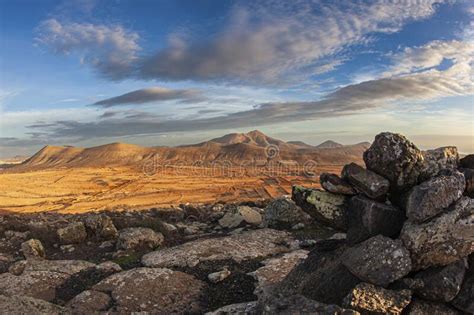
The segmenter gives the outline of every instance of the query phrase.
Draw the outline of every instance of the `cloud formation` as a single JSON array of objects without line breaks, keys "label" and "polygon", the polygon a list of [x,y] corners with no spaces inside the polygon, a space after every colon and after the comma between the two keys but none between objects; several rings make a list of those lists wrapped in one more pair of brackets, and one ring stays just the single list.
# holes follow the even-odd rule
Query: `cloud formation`
[{"label": "cloud formation", "polygon": [[114,97],[95,102],[93,105],[100,106],[106,108],[123,105],[138,104],[176,100],[186,103],[195,103],[204,101],[206,99],[201,91],[189,89],[170,89],[162,87],[151,87],[137,90]]}]

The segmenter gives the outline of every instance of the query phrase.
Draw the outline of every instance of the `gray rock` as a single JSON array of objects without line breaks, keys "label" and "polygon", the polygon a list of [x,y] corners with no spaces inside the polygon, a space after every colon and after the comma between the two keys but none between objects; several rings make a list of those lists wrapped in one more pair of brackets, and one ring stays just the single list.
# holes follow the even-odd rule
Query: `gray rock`
[{"label": "gray rock", "polygon": [[460,160],[460,166],[463,168],[467,168],[474,169],[474,154],[470,154],[468,155],[467,155],[461,159]]},{"label": "gray rock", "polygon": [[405,220],[405,214],[400,210],[393,206],[371,200],[363,196],[354,196],[349,200],[348,221],[348,226],[347,239],[350,244],[355,244],[365,240],[371,237],[379,234],[390,237],[397,237]]},{"label": "gray rock", "polygon": [[81,243],[85,241],[87,237],[87,233],[83,222],[74,222],[69,224],[65,227],[57,230],[57,234],[60,242],[62,244],[72,244]]},{"label": "gray rock", "polygon": [[474,254],[469,255],[469,268],[466,273],[464,279],[463,283],[459,292],[455,298],[452,302],[452,305],[458,309],[467,313],[474,314]]},{"label": "gray rock", "polygon": [[97,291],[87,290],[82,292],[67,303],[67,308],[75,314],[92,314],[100,312],[107,311],[113,303],[112,298],[108,294]]},{"label": "gray rock", "polygon": [[407,196],[405,206],[407,216],[412,222],[421,223],[435,216],[461,197],[465,188],[465,180],[463,174],[457,171],[450,171],[450,172],[430,179],[412,188]]},{"label": "gray rock", "polygon": [[301,186],[293,186],[292,193],[292,198],[299,207],[313,218],[329,226],[343,231],[347,231],[347,207],[348,197],[344,195],[339,195],[316,189],[308,189]]},{"label": "gray rock", "polygon": [[163,235],[149,228],[137,227],[133,227],[120,230],[116,246],[117,246],[117,249],[131,250],[142,249],[146,248],[149,249],[153,249],[159,246],[163,243],[164,239]]},{"label": "gray rock", "polygon": [[0,295],[0,314],[17,315],[63,315],[67,313],[63,308],[57,305],[38,299],[26,296],[19,296],[15,295],[11,296]]},{"label": "gray rock", "polygon": [[289,233],[270,229],[259,229],[229,236],[210,239],[202,239],[188,242],[184,244],[169,248],[164,249],[146,254],[142,257],[142,264],[148,267],[165,267],[169,268],[178,267],[193,267],[203,261],[213,261],[230,259],[238,263],[248,259],[262,258],[290,251],[289,247],[284,245],[284,243],[294,241]]},{"label": "gray rock", "polygon": [[264,211],[264,217],[263,222],[264,226],[274,228],[288,228],[298,224],[304,224],[305,222],[309,222],[310,218],[308,214],[301,210],[293,201],[286,198],[280,198],[274,200],[268,204]]},{"label": "gray rock", "polygon": [[242,314],[249,315],[254,315],[258,314],[257,309],[257,301],[253,301],[251,302],[246,302],[233,304],[224,306],[218,309],[211,312],[206,313],[206,315],[244,315]]},{"label": "gray rock", "polygon": [[452,146],[448,146],[422,152],[424,159],[422,172],[420,180],[426,180],[432,177],[436,176],[442,171],[447,169],[454,170],[459,167],[459,156],[457,148]]},{"label": "gray rock", "polygon": [[459,170],[463,173],[466,182],[466,186],[465,188],[464,195],[465,195],[471,198],[474,198],[474,169],[473,169],[464,168]]},{"label": "gray rock", "polygon": [[238,206],[238,207],[227,212],[219,221],[220,226],[227,228],[235,228],[244,223],[254,225],[258,225],[262,222],[262,218],[261,214],[257,211],[248,206]]},{"label": "gray rock", "polygon": [[31,239],[21,244],[21,250],[23,254],[26,259],[45,258],[45,250],[42,244],[39,240],[35,239]]},{"label": "gray rock", "polygon": [[432,266],[443,266],[449,264],[467,256],[474,251],[474,200],[467,197],[463,197],[450,207],[446,212],[430,221],[421,224],[417,224],[406,220],[399,237],[403,242],[406,248],[410,251],[414,270],[425,269]]},{"label": "gray rock", "polygon": [[102,214],[92,214],[87,216],[84,220],[85,227],[91,234],[97,238],[102,239],[113,239],[118,236],[118,232],[112,220],[109,216]]},{"label": "gray rock", "polygon": [[380,286],[385,287],[389,284],[407,275],[411,270],[412,266],[409,253],[400,240],[393,240],[384,236],[378,235],[367,240],[353,247],[349,248],[343,253],[342,262],[345,267],[353,274],[363,281],[371,283]]},{"label": "gray rock", "polygon": [[117,263],[110,261],[106,261],[101,263],[96,266],[96,269],[103,273],[113,273],[122,271],[122,268]]},{"label": "gray rock", "polygon": [[405,314],[410,315],[428,315],[426,314],[433,315],[460,315],[460,312],[459,312],[447,305],[442,303],[437,302],[427,301],[420,299],[413,298],[412,302],[406,309]]},{"label": "gray rock", "polygon": [[395,191],[405,191],[417,184],[420,175],[424,167],[423,163],[424,159],[421,151],[411,142],[403,136],[399,134],[384,132],[376,136],[374,141],[368,150],[365,151],[363,156],[367,169],[371,170],[389,180],[391,189]]},{"label": "gray rock", "polygon": [[212,273],[208,275],[208,279],[213,283],[217,283],[222,281],[229,277],[231,274],[231,272],[226,268],[228,267],[224,267],[224,269],[220,271]]},{"label": "gray rock", "polygon": [[321,185],[326,191],[337,194],[352,195],[356,194],[356,192],[351,185],[339,177],[338,175],[334,174],[326,173],[322,173],[320,176],[320,181]]},{"label": "gray rock", "polygon": [[390,184],[388,180],[381,176],[354,163],[349,164],[345,165],[342,171],[342,178],[348,182],[359,192],[373,199],[378,199],[382,198],[386,195],[390,188]]},{"label": "gray rock", "polygon": [[415,279],[421,281],[421,286],[415,290],[415,294],[427,300],[448,302],[454,299],[460,290],[462,285],[466,269],[466,263],[463,259],[443,267],[432,267],[418,273],[415,277]]},{"label": "gray rock", "polygon": [[411,301],[412,292],[409,290],[398,290],[400,291],[389,290],[366,283],[359,283],[348,295],[344,301],[344,306],[351,309],[361,312],[363,314],[401,314],[404,309]]},{"label": "gray rock", "polygon": [[114,308],[108,311],[120,313],[141,312],[147,312],[155,314],[188,313],[202,313],[203,309],[202,300],[204,296],[204,292],[205,284],[192,276],[182,272],[159,268],[137,268],[112,275],[93,286],[92,290],[109,293],[115,303]]}]

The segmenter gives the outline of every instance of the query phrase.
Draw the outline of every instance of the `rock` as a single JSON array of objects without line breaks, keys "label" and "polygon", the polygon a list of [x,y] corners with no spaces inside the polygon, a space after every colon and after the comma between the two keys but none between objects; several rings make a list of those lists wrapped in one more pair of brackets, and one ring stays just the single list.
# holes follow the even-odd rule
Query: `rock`
[{"label": "rock", "polygon": [[257,211],[247,206],[239,206],[234,211],[230,211],[225,214],[219,221],[220,226],[227,228],[233,228],[237,227],[244,222],[253,225],[258,225],[262,222],[262,218],[261,214]]},{"label": "rock", "polygon": [[342,308],[336,305],[328,305],[308,298],[302,295],[294,295],[289,297],[283,296],[273,298],[275,299],[264,301],[262,314],[267,315],[277,314],[284,315],[307,314],[327,314],[356,315],[360,314],[356,311]]},{"label": "rock", "polygon": [[113,239],[118,236],[118,232],[112,220],[109,216],[101,214],[93,214],[87,216],[84,221],[84,224],[86,228],[91,234],[97,238],[102,239]]},{"label": "rock", "polygon": [[400,234],[400,238],[403,242],[405,246],[410,252],[414,270],[425,269],[432,266],[443,266],[449,264],[467,256],[474,251],[474,200],[467,197],[463,197],[450,207],[446,212],[430,221],[420,224],[406,221]]},{"label": "rock", "polygon": [[352,195],[356,194],[356,192],[351,185],[339,177],[338,175],[334,174],[326,173],[322,173],[320,176],[320,182],[322,187],[327,191],[336,194]]},{"label": "rock", "polygon": [[460,166],[463,168],[467,168],[474,169],[474,154],[470,154],[468,155],[467,155],[461,159],[460,160]]},{"label": "rock", "polygon": [[111,261],[106,261],[97,265],[96,268],[97,269],[104,273],[114,273],[122,271],[122,268],[118,264]]},{"label": "rock", "polygon": [[60,245],[60,250],[64,253],[71,253],[75,251],[75,249],[74,245],[70,244],[68,245]]},{"label": "rock", "polygon": [[40,299],[47,301],[53,301],[56,296],[56,289],[68,280],[73,275],[85,269],[95,266],[94,264],[85,261],[65,260],[52,261],[42,260],[30,260],[25,263],[24,269],[19,276],[9,273],[0,274],[0,294],[9,295],[16,295],[27,296]]},{"label": "rock", "polygon": [[363,196],[355,196],[350,199],[349,203],[347,219],[348,221],[348,226],[347,239],[350,244],[355,244],[365,240],[371,237],[379,234],[390,237],[397,237],[405,220],[405,214],[400,210],[393,206],[371,200]]},{"label": "rock", "polygon": [[453,306],[462,311],[467,313],[474,314],[474,254],[469,255],[469,268],[466,273],[464,279],[463,283],[459,292],[455,298],[452,302]]},{"label": "rock", "polygon": [[9,272],[14,275],[16,275],[18,276],[22,274],[27,264],[27,261],[25,260],[20,260],[22,261],[18,261],[13,264],[8,268],[8,272]]},{"label": "rock", "polygon": [[257,279],[258,283],[256,290],[256,295],[259,296],[261,291],[267,286],[273,285],[282,281],[295,266],[306,258],[309,252],[305,250],[298,250],[282,255],[281,257],[271,258],[263,261],[264,266],[251,273],[251,275]]},{"label": "rock", "polygon": [[454,309],[445,304],[430,301],[426,301],[419,299],[414,298],[411,303],[406,309],[405,314],[410,315],[428,315],[426,314],[433,315],[460,315],[460,313]]},{"label": "rock", "polygon": [[344,304],[345,307],[361,312],[363,314],[369,313],[384,314],[401,314],[403,310],[411,301],[412,294],[410,290],[401,290],[399,291],[389,290],[366,283],[360,283],[353,289],[345,299]]},{"label": "rock", "polygon": [[45,258],[45,250],[42,244],[39,240],[35,239],[31,239],[21,244],[21,250],[23,254],[26,259],[43,258]]},{"label": "rock", "polygon": [[417,183],[424,166],[424,159],[421,151],[416,146],[403,136],[399,134],[385,132],[377,135],[369,149],[365,151],[363,156],[367,169],[371,170],[389,180],[391,189],[398,192],[407,190]]},{"label": "rock", "polygon": [[268,204],[264,211],[264,217],[263,222],[264,226],[274,228],[278,228],[282,229],[291,227],[298,224],[305,224],[302,222],[309,222],[310,218],[308,214],[301,210],[293,201],[286,198],[280,198],[274,200]]},{"label": "rock", "polygon": [[270,229],[259,229],[229,236],[210,239],[202,239],[188,242],[184,244],[169,248],[164,249],[146,254],[142,257],[142,264],[148,267],[193,267],[204,261],[213,261],[230,259],[238,263],[246,260],[266,257],[290,251],[289,247],[284,245],[284,243],[293,241],[289,233]]},{"label": "rock", "polygon": [[67,307],[75,314],[92,314],[108,310],[112,304],[113,301],[109,295],[105,293],[97,291],[86,290],[82,292],[67,303]]},{"label": "rock", "polygon": [[62,315],[67,314],[63,308],[59,306],[42,300],[29,297],[25,296],[8,296],[0,295],[0,314],[17,315],[38,315],[42,314],[55,315]]},{"label": "rock", "polygon": [[415,294],[427,300],[448,302],[454,299],[460,290],[462,285],[466,269],[464,260],[460,260],[443,267],[432,267],[418,273],[414,278],[422,282],[422,286],[415,290]]},{"label": "rock", "polygon": [[206,315],[244,315],[242,314],[249,315],[256,315],[258,314],[257,309],[257,301],[253,301],[251,302],[246,302],[233,304],[224,306],[218,309],[211,312],[206,313]]},{"label": "rock", "polygon": [[420,180],[426,180],[430,178],[438,175],[440,171],[449,169],[454,170],[458,168],[460,163],[458,151],[456,147],[452,146],[448,146],[422,152],[424,159],[422,172]]},{"label": "rock", "polygon": [[470,169],[465,168],[460,170],[463,174],[465,179],[466,185],[464,193],[464,195],[471,197],[469,198],[474,198],[474,169]]},{"label": "rock", "polygon": [[423,222],[435,216],[441,212],[447,207],[462,196],[465,188],[465,180],[463,174],[457,171],[451,171],[449,172],[430,179],[412,188],[407,196],[405,206],[407,217],[414,222],[419,223]]},{"label": "rock", "polygon": [[225,266],[224,269],[220,271],[212,273],[208,275],[208,279],[213,283],[217,283],[222,281],[228,277],[229,277],[231,273]]},{"label": "rock", "polygon": [[149,228],[137,227],[133,227],[120,230],[117,242],[117,248],[120,249],[128,250],[145,249],[143,248],[153,249],[159,246],[163,243],[164,239],[163,235]]},{"label": "rock", "polygon": [[385,196],[389,190],[390,184],[388,180],[381,176],[354,163],[349,164],[345,165],[342,171],[342,178],[348,182],[359,192],[373,199],[379,199]]},{"label": "rock", "polygon": [[347,220],[346,215],[348,198],[344,195],[339,195],[316,189],[309,189],[299,186],[293,186],[292,193],[292,198],[295,202],[300,207],[313,218],[331,227],[345,231],[347,228]]},{"label": "rock", "polygon": [[57,234],[60,242],[62,244],[72,244],[81,243],[85,241],[87,237],[87,233],[83,222],[74,222],[69,224],[65,227],[57,230]]},{"label": "rock", "polygon": [[97,291],[110,293],[115,305],[111,311],[119,313],[144,312],[163,314],[180,313],[200,313],[204,310],[200,300],[204,297],[204,292],[205,284],[192,276],[182,272],[159,268],[137,268],[112,275],[93,286],[92,290]]},{"label": "rock", "polygon": [[0,273],[2,273],[7,272],[11,264],[14,260],[11,256],[6,254],[0,253]]},{"label": "rock", "polygon": [[341,305],[345,296],[361,281],[356,277],[342,264],[341,255],[346,248],[344,241],[338,240],[331,240],[318,242],[313,250],[309,253],[307,258],[295,266],[284,279],[275,286],[274,290],[267,290],[270,297],[277,299],[280,297],[290,296],[300,294],[308,298],[327,304],[336,304]]},{"label": "rock", "polygon": [[403,245],[400,240],[393,240],[385,236],[378,235],[367,240],[353,247],[349,248],[343,253],[342,262],[345,267],[353,274],[363,281],[371,283],[380,286],[385,287],[389,284],[407,275],[411,270],[412,266],[409,252]]}]

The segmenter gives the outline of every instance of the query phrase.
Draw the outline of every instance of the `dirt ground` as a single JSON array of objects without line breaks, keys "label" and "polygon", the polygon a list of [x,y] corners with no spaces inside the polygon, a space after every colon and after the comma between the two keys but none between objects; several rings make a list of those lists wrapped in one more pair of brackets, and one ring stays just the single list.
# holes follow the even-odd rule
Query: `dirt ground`
[{"label": "dirt ground", "polygon": [[160,169],[148,169],[138,170],[130,168],[79,168],[46,170],[20,173],[0,173],[0,211],[17,212],[32,212],[55,211],[66,213],[77,213],[100,210],[148,209],[155,207],[170,207],[184,203],[232,202],[272,198],[291,193],[291,186],[295,184],[303,184],[307,186],[319,187],[318,177],[320,172],[340,172],[341,167],[337,166],[319,167],[309,172],[274,169],[259,169],[253,168],[243,169],[223,168],[215,169],[183,166]]}]

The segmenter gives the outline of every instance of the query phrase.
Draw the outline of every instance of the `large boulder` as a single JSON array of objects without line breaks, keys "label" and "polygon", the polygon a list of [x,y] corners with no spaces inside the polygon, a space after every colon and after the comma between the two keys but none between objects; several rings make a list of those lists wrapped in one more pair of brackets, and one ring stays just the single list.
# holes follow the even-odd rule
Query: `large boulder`
[{"label": "large boulder", "polygon": [[92,290],[110,294],[114,302],[114,307],[108,311],[122,314],[126,313],[143,312],[147,312],[156,314],[187,313],[203,313],[203,307],[202,303],[204,296],[205,283],[185,273],[168,269],[156,268],[137,268],[112,275],[93,286]]},{"label": "large boulder", "polygon": [[88,232],[97,238],[102,239],[113,239],[118,236],[118,232],[111,218],[104,214],[90,214],[84,219],[84,223],[86,228]]},{"label": "large boulder", "polygon": [[438,175],[441,171],[449,169],[454,170],[459,167],[459,154],[457,148],[452,146],[448,146],[446,147],[442,147],[435,149],[422,152],[424,159],[422,172],[420,180],[425,180]]},{"label": "large boulder", "polygon": [[335,174],[326,173],[322,173],[320,176],[320,183],[323,188],[327,191],[336,194],[352,195],[356,194],[356,192],[352,186],[348,183]]},{"label": "large boulder", "polygon": [[464,175],[457,171],[448,171],[443,174],[428,180],[412,188],[408,194],[407,194],[405,206],[407,217],[414,222],[420,223],[429,219],[435,216],[461,197],[464,191],[465,185]]},{"label": "large boulder", "polygon": [[400,240],[393,240],[382,235],[378,235],[367,240],[353,247],[349,248],[343,253],[342,262],[345,267],[362,281],[371,283],[379,286],[386,287],[391,283],[407,275],[411,270],[412,266],[409,252],[403,245]]},{"label": "large boulder", "polygon": [[467,313],[474,314],[474,254],[469,255],[469,268],[466,273],[460,291],[452,302],[452,305],[458,309]]},{"label": "large boulder", "polygon": [[310,218],[308,214],[301,210],[293,201],[286,198],[278,198],[269,203],[265,209],[264,214],[263,223],[265,227],[276,228],[286,228],[288,229],[295,225],[299,223],[304,223],[309,222]]},{"label": "large boulder", "polygon": [[72,244],[81,243],[85,241],[87,237],[87,233],[83,222],[75,222],[68,224],[66,227],[58,229],[57,232],[58,237],[61,244]]},{"label": "large boulder", "polygon": [[23,255],[26,259],[45,258],[46,254],[45,255],[45,250],[42,244],[39,240],[35,239],[31,239],[21,244],[21,250],[23,254]]},{"label": "large boulder", "polygon": [[347,230],[347,217],[346,217],[348,197],[344,195],[330,193],[322,190],[314,189],[309,189],[299,186],[293,186],[292,193],[292,198],[295,202],[300,207],[313,218],[333,228],[345,231]]},{"label": "large boulder", "polygon": [[349,243],[353,244],[361,242],[371,237],[379,234],[390,237],[396,237],[399,233],[405,220],[405,214],[397,208],[391,205],[374,201],[363,196],[355,196],[350,199],[349,203],[347,219],[348,225],[347,239]]},{"label": "large boulder", "polygon": [[400,238],[403,242],[406,248],[410,250],[414,270],[425,269],[432,266],[443,266],[449,264],[467,256],[474,251],[474,200],[467,197],[463,197],[454,204],[448,208],[446,212],[430,221],[420,224],[415,223],[408,220],[405,223],[400,234]]},{"label": "large boulder", "polygon": [[42,300],[26,296],[16,295],[10,296],[0,295],[0,313],[7,315],[25,315],[29,314],[34,315],[46,314],[51,315],[63,315],[68,313],[62,307]]},{"label": "large boulder", "polygon": [[344,306],[351,309],[361,312],[363,314],[401,314],[404,309],[411,301],[412,294],[410,290],[389,290],[366,283],[359,283],[348,295],[344,301]]},{"label": "large boulder", "polygon": [[179,267],[193,267],[204,261],[213,261],[229,259],[239,263],[246,260],[259,258],[263,258],[290,251],[289,246],[284,244],[293,240],[288,232],[269,229],[259,229],[229,236],[210,239],[202,239],[188,242],[174,247],[152,252],[147,254],[142,257],[142,264],[148,267],[164,267],[168,268]]},{"label": "large boulder", "polygon": [[342,171],[342,178],[348,182],[359,192],[373,199],[377,199],[381,198],[385,196],[389,190],[390,184],[388,180],[381,176],[354,163],[349,164],[345,165]]},{"label": "large boulder", "polygon": [[403,136],[399,134],[385,132],[377,135],[374,140],[369,149],[365,151],[363,156],[367,169],[371,170],[389,180],[391,189],[398,192],[407,190],[417,183],[424,166],[424,159],[421,151],[411,142]]},{"label": "large boulder", "polygon": [[127,250],[150,249],[154,249],[162,244],[164,240],[164,236],[160,233],[153,230],[149,228],[137,227],[133,227],[120,230],[117,242],[117,248]]},{"label": "large boulder", "polygon": [[474,154],[470,154],[468,155],[467,155],[461,159],[460,160],[460,166],[463,168],[469,168],[474,169]]}]

